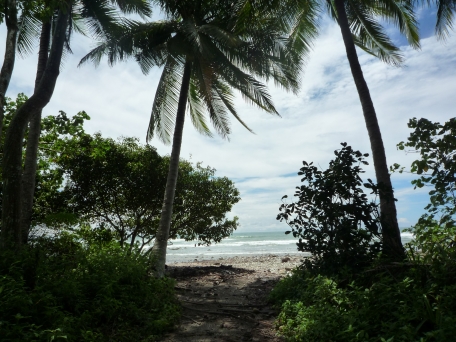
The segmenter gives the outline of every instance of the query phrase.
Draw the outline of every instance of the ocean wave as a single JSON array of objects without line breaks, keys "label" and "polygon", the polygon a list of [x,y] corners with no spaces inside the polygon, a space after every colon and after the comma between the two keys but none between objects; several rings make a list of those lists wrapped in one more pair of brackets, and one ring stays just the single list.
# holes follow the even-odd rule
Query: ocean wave
[{"label": "ocean wave", "polygon": [[[237,236],[233,238],[228,238],[217,244],[213,244],[209,246],[198,246],[196,241],[194,242],[181,239],[172,240],[172,244],[167,245],[169,250],[180,248],[200,248],[198,249],[211,248],[218,249],[226,247],[250,247],[254,248],[258,246],[288,246],[295,245],[298,241],[298,239],[276,240],[246,240],[246,238],[253,238],[253,236],[246,235],[244,236]],[[407,232],[401,232],[401,238],[406,240],[410,240],[414,238],[414,234]]]},{"label": "ocean wave", "polygon": [[[215,244],[210,246],[215,248],[226,247],[230,247],[253,246],[264,246],[283,245],[287,245],[296,244],[297,240],[276,241],[272,240],[266,240],[264,241],[246,241],[232,242],[226,243],[222,242],[219,244]],[[187,243],[185,244],[177,244],[169,245],[168,248],[196,247],[195,246],[195,243]],[[206,248],[209,246],[196,246],[197,247],[201,247]]]}]

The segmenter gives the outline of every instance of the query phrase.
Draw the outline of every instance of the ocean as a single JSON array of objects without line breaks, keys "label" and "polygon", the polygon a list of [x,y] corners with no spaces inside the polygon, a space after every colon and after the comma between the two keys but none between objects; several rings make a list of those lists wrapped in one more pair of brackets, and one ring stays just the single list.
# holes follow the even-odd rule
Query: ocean
[{"label": "ocean", "polygon": [[[296,244],[297,240],[291,234],[287,235],[282,231],[274,231],[272,232],[236,232],[219,243],[208,246],[196,246],[194,242],[181,239],[170,240],[167,252],[167,263],[182,262],[190,262],[195,260],[216,260],[223,258],[238,256],[253,256],[267,254],[282,255],[280,254],[300,255],[305,256],[310,254],[298,252]],[[413,236],[409,233],[402,232],[401,235],[403,243],[409,242]]]}]

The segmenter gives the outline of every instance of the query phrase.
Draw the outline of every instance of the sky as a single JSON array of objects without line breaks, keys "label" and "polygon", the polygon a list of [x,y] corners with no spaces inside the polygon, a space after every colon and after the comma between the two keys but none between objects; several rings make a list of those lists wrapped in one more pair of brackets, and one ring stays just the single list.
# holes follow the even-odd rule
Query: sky
[{"label": "sky", "polygon": [[[188,119],[185,124],[181,157],[216,168],[216,176],[225,176],[233,180],[242,198],[229,215],[239,217],[240,225],[238,231],[286,231],[287,225],[276,220],[282,196],[288,195],[288,204],[293,198],[295,187],[300,185],[300,178],[297,174],[303,161],[313,162],[324,170],[342,142],[346,142],[356,150],[370,154],[370,146],[359,100],[349,68],[339,28],[328,20],[322,20],[319,36],[308,59],[302,79],[302,87],[297,95],[288,93],[270,83],[269,90],[280,116],[272,115],[246,104],[238,96],[236,103],[238,113],[255,133],[250,133],[232,118],[232,133],[227,141],[216,135],[212,139],[198,134]],[[420,51],[411,49],[393,28],[388,28],[388,32],[396,44],[400,45],[406,62],[401,68],[388,65],[358,50],[360,62],[375,106],[389,164],[398,163],[408,168],[417,155],[397,150],[396,144],[407,139],[411,131],[407,126],[409,119],[415,117],[443,123],[456,115],[456,32],[452,32],[446,41],[436,40],[433,30],[435,10],[418,10],[422,38]],[[84,127],[88,133],[100,132],[106,137],[135,136],[144,143],[152,105],[161,70],[157,68],[144,76],[134,60],[109,67],[105,59],[96,69],[91,63],[78,68],[78,62],[95,44],[88,39],[76,35],[72,42],[73,54],[66,56],[52,99],[44,111],[44,115],[56,115],[60,109],[71,116],[84,109],[91,117]],[[392,178],[397,204],[399,225],[404,228],[416,223],[428,201],[427,189],[414,190],[410,182],[416,175],[393,173]],[[7,96],[14,98],[20,91],[30,96],[33,90],[37,59],[37,48],[32,55],[17,59]],[[169,154],[172,149],[155,138],[150,142],[162,154]],[[375,179],[371,157],[363,177]],[[0,27],[0,41],[4,42],[6,31],[4,25]],[[4,55],[4,44],[0,48],[0,56]]]}]

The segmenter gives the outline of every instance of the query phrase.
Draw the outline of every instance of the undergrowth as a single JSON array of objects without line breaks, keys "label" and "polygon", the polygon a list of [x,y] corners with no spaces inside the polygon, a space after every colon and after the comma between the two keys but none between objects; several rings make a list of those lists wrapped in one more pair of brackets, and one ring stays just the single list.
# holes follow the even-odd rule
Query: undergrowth
[{"label": "undergrowth", "polygon": [[456,257],[455,228],[436,227],[430,228],[417,227],[412,231],[416,236],[415,241],[408,246],[408,260],[403,263],[373,265],[356,274],[325,276],[318,274],[317,270],[303,267],[296,269],[292,275],[281,280],[270,296],[270,300],[282,309],[276,322],[279,334],[291,341],[452,341],[456,335]]},{"label": "undergrowth", "polygon": [[152,277],[149,269],[150,261],[139,253],[130,253],[120,248],[117,242],[83,241],[79,235],[63,234],[57,238],[37,239],[18,254],[5,254],[0,256],[0,328],[2,341],[52,341],[56,340],[77,341],[155,341],[157,336],[172,328],[180,314],[179,306],[175,298],[173,280],[167,278],[159,279]]}]

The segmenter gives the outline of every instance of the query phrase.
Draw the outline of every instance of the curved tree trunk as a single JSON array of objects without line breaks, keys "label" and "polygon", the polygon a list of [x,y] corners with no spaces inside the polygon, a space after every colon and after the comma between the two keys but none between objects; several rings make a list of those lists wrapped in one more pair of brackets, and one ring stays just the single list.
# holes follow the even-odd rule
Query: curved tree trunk
[{"label": "curved tree trunk", "polygon": [[166,186],[160,221],[156,236],[152,250],[152,255],[155,260],[155,273],[157,277],[163,277],[165,269],[167,245],[168,241],[172,215],[174,198],[178,175],[179,162],[185,116],[191,73],[191,62],[187,60],[185,64],[182,82],[180,91],[178,107],[175,126],[169,169]]},{"label": "curved tree trunk", "polygon": [[[41,120],[42,110],[34,114],[30,121],[28,134],[23,174],[22,177],[22,221],[21,225],[22,239],[23,244],[27,243],[31,222],[36,177],[38,145],[41,132]],[[40,38],[38,61],[35,83],[35,89],[37,89],[44,72],[47,63],[48,57],[51,34],[51,22],[43,23]]]},{"label": "curved tree trunk", "polygon": [[1,234],[0,247],[5,249],[20,248],[22,240],[21,227],[21,216],[22,212],[21,205],[22,183],[22,144],[26,127],[34,114],[39,113],[47,104],[50,100],[54,91],[59,72],[69,18],[69,8],[59,10],[48,61],[39,85],[35,90],[33,95],[18,109],[11,122],[5,136],[3,163],[3,196],[2,229]]},{"label": "curved tree trunk", "polygon": [[4,59],[0,74],[0,139],[2,134],[3,129],[4,109],[6,92],[8,88],[14,67],[16,51],[17,35],[18,33],[17,16],[16,0],[7,0],[7,8],[5,18],[7,29],[7,33]]},{"label": "curved tree trunk", "polygon": [[369,89],[363,75],[350,29],[344,6],[344,0],[335,0],[338,18],[338,22],[340,27],[350,67],[360,100],[367,129],[371,145],[374,167],[378,184],[381,189],[380,194],[380,204],[383,244],[385,256],[391,259],[402,261],[405,256],[403,247],[401,242],[400,231],[398,226],[396,209],[392,185],[386,159],[384,146],[375,110],[370,94]]}]

